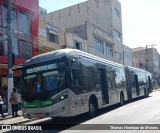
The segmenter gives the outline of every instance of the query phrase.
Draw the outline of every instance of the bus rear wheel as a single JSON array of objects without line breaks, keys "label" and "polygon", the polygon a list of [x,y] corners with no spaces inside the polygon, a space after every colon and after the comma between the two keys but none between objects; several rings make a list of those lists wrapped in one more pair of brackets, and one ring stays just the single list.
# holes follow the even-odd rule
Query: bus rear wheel
[{"label": "bus rear wheel", "polygon": [[89,117],[91,118],[95,116],[97,112],[97,106],[96,102],[92,97],[89,101]]}]

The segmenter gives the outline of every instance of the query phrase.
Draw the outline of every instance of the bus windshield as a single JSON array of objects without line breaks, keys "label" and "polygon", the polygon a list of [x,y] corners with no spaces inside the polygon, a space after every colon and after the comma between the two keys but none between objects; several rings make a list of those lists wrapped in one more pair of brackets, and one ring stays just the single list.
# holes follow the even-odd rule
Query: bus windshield
[{"label": "bus windshield", "polygon": [[63,90],[65,86],[65,68],[66,67],[60,68],[48,71],[43,71],[27,75],[26,74],[23,78],[23,95],[26,97],[22,97],[27,100],[27,99],[32,100],[30,99],[34,100],[45,99],[51,96],[52,95],[54,95],[59,92]]}]

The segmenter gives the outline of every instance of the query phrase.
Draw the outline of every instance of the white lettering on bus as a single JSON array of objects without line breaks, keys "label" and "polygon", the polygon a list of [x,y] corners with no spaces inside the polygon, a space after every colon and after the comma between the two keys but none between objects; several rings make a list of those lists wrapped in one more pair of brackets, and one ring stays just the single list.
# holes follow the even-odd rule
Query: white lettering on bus
[{"label": "white lettering on bus", "polygon": [[28,74],[41,71],[48,70],[52,69],[57,68],[56,64],[51,64],[49,65],[41,66],[33,68],[28,69],[26,70],[27,74]]}]

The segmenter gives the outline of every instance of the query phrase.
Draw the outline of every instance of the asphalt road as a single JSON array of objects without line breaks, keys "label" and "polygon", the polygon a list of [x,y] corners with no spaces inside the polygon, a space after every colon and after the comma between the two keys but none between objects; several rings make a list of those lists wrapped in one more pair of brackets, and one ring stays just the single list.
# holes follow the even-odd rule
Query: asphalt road
[{"label": "asphalt road", "polygon": [[[119,133],[160,133],[160,125],[156,125],[156,124],[160,124],[160,91],[156,91],[152,93],[151,93],[149,97],[136,99],[131,102],[127,103],[123,106],[121,107],[117,105],[107,108],[100,110],[98,114],[95,118],[91,119],[88,118],[86,114],[71,118],[55,119],[48,119],[44,121],[35,124],[41,125],[45,127],[52,128],[52,130],[45,131],[48,132],[55,132],[68,133],[72,132],[76,133],[83,132],[90,133],[88,132],[94,133],[92,132],[114,133],[118,132]],[[58,130],[53,130],[53,129],[57,129]]]}]

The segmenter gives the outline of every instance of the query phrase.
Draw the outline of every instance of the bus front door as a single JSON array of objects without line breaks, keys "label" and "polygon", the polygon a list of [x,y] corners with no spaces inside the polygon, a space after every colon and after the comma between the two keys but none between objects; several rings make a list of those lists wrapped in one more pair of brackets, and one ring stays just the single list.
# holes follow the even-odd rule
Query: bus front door
[{"label": "bus front door", "polygon": [[100,78],[100,83],[102,92],[102,96],[103,104],[109,104],[109,99],[108,92],[108,88],[106,76],[106,70],[104,69],[99,68]]}]

